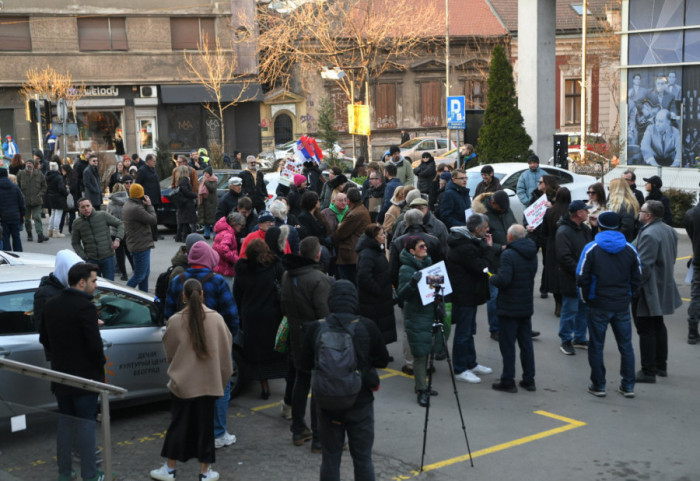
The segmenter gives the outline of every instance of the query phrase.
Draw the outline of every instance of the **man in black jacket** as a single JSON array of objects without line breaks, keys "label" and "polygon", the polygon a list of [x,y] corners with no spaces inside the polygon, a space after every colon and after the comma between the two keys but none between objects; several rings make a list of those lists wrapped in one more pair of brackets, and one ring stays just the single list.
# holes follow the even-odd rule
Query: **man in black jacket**
[{"label": "man in black jacket", "polygon": [[219,201],[215,215],[217,221],[228,214],[233,211],[237,211],[238,205],[238,201],[242,196],[242,178],[235,176],[231,176],[228,181],[228,191]]},{"label": "man in black jacket", "polygon": [[635,197],[638,202],[640,207],[644,204],[644,194],[637,188],[636,183],[636,175],[632,170],[628,170],[623,173],[622,178],[627,182]]},{"label": "man in black jacket", "polygon": [[684,218],[684,224],[688,235],[692,243],[693,255],[692,263],[693,267],[693,274],[691,288],[691,300],[688,309],[688,320],[689,332],[687,342],[694,345],[700,341],[700,334],[698,331],[698,324],[700,320],[700,205],[696,205],[685,213]]},{"label": "man in black jacket", "polygon": [[512,225],[507,232],[507,246],[500,258],[500,266],[498,274],[490,278],[490,282],[498,287],[498,313],[500,326],[499,346],[503,359],[503,370],[500,380],[491,386],[495,390],[513,393],[518,392],[515,383],[515,344],[516,338],[520,349],[520,356],[523,374],[519,385],[528,391],[536,391],[534,378],[535,372],[534,352],[532,342],[531,317],[534,311],[533,302],[534,280],[537,269],[537,245],[530,239],[526,238],[526,229],[520,225]]},{"label": "man in black jacket", "polygon": [[[102,341],[98,327],[98,314],[92,299],[97,286],[97,265],[85,263],[77,263],[68,271],[68,281],[69,287],[47,302],[43,314],[43,319],[46,335],[42,342],[46,351],[51,353],[51,366],[53,370],[104,383],[104,368],[105,360]],[[95,422],[97,416],[98,398],[97,393],[52,382],[52,387],[58,403],[59,416],[57,434],[57,457],[60,479],[71,480],[72,466],[72,448],[74,436],[80,457],[82,479],[91,481],[102,479],[103,473],[97,470],[96,459]]]},{"label": "man in black jacket", "polygon": [[562,343],[560,349],[565,355],[575,355],[575,347],[583,349],[588,348],[587,332],[588,306],[579,298],[576,286],[576,270],[582,250],[592,239],[592,233],[590,227],[584,223],[588,218],[588,207],[583,201],[575,200],[569,205],[568,214],[563,216],[555,237],[555,248],[558,265],[558,278],[562,299],[559,334]]},{"label": "man in black jacket", "polygon": [[242,192],[251,199],[255,210],[259,213],[265,210],[265,203],[268,197],[268,193],[265,185],[263,173],[257,170],[257,160],[253,155],[249,155],[246,159],[247,169],[243,171],[239,174],[242,180]]},{"label": "man in black jacket", "polygon": [[[336,410],[318,409],[321,436],[322,456],[320,480],[340,480],[340,466],[345,435],[347,436],[354,467],[354,479],[359,480],[374,480],[375,474],[371,456],[374,438],[374,429],[373,392],[379,388],[379,378],[374,368],[385,368],[390,360],[380,332],[375,323],[369,319],[359,316],[358,298],[355,286],[347,280],[339,280],[331,287],[327,303],[331,314],[326,317],[325,322],[339,322],[347,325],[354,324],[353,342],[359,370],[362,374],[362,388],[353,406],[344,410]],[[320,321],[314,321],[306,327],[301,349],[300,364],[301,369],[312,371],[315,367],[315,344]]]},{"label": "man in black jacket", "polygon": [[476,332],[476,315],[478,306],[486,303],[489,298],[489,290],[488,273],[484,270],[490,268],[495,254],[487,217],[481,214],[474,214],[467,219],[466,227],[453,227],[448,242],[449,247],[446,262],[448,273],[453,290],[452,297],[452,317],[455,328],[453,344],[453,356],[455,380],[471,383],[482,382],[476,374],[490,374],[492,369],[477,363],[473,336]]}]

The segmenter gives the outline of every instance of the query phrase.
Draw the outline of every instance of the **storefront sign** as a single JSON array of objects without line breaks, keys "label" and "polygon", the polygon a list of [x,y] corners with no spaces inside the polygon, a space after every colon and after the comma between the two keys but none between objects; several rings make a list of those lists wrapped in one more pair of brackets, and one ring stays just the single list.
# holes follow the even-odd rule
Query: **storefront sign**
[{"label": "storefront sign", "polygon": [[98,86],[89,86],[85,88],[84,95],[92,97],[115,97],[119,95],[119,88],[115,86],[102,87]]}]

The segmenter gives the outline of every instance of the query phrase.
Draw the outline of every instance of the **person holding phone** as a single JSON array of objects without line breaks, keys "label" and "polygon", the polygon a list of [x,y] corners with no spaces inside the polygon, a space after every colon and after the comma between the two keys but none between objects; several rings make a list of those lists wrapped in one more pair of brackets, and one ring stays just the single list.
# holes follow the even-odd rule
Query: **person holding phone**
[{"label": "person holding phone", "polygon": [[128,249],[131,253],[134,265],[134,273],[127,283],[128,287],[137,287],[143,291],[148,293],[148,279],[150,272],[150,251],[154,246],[154,241],[152,235],[151,226],[157,224],[157,217],[149,196],[144,194],[144,189],[141,184],[133,183],[129,190],[129,198],[122,210],[122,220],[124,224],[125,236]]}]

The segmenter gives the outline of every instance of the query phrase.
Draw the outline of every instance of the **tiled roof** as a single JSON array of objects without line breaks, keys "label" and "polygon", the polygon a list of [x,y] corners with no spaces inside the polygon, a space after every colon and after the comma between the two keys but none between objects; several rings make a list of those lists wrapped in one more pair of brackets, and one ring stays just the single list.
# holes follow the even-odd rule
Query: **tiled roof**
[{"label": "tiled roof", "polygon": [[[581,28],[581,18],[572,7],[572,5],[582,5],[582,0],[556,0],[556,28],[558,33],[569,32],[580,32]],[[518,0],[485,0],[490,3],[500,18],[512,34],[518,31]],[[605,12],[606,6],[611,4],[613,0],[588,0],[588,9],[593,14],[588,19],[588,26],[589,30],[595,28],[598,21],[596,18],[605,19]]]},{"label": "tiled roof", "polygon": [[[462,37],[477,36],[503,36],[508,34],[507,30],[494,13],[486,0],[451,0],[449,4],[450,21],[449,25],[450,31],[450,36]],[[437,10],[441,13],[441,17],[436,19],[415,19],[419,21],[430,22],[434,29],[434,36],[445,36],[445,0],[412,0],[421,5],[428,5],[433,4]]]}]

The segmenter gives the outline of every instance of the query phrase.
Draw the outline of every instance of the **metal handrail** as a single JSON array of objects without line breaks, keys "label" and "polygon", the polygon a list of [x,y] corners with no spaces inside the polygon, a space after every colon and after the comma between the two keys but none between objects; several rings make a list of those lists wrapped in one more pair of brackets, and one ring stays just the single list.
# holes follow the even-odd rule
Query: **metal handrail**
[{"label": "metal handrail", "polygon": [[111,434],[109,403],[109,393],[121,397],[129,391],[127,389],[88,379],[20,362],[15,361],[0,357],[0,369],[5,369],[19,374],[43,379],[65,385],[86,390],[100,394],[102,409],[102,417],[101,422],[103,435],[104,451],[104,463],[105,481],[112,481],[112,467]]}]

